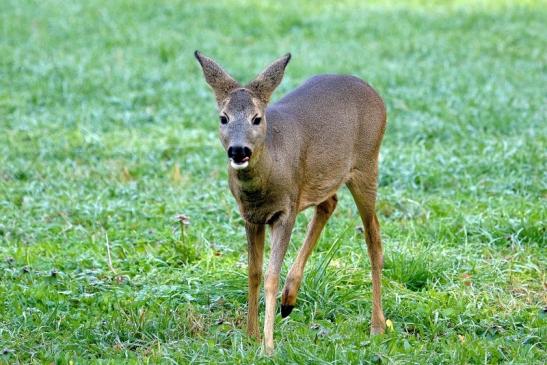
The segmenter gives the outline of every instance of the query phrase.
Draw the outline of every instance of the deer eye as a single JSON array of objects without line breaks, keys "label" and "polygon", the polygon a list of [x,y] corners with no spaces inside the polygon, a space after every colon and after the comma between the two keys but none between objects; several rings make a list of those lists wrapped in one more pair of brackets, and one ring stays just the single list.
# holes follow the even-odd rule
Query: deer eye
[{"label": "deer eye", "polygon": [[261,117],[255,116],[253,119],[253,125],[259,125],[261,123],[262,119]]},{"label": "deer eye", "polygon": [[221,117],[220,115],[220,123],[224,125],[228,123],[228,118],[226,116],[222,115]]}]

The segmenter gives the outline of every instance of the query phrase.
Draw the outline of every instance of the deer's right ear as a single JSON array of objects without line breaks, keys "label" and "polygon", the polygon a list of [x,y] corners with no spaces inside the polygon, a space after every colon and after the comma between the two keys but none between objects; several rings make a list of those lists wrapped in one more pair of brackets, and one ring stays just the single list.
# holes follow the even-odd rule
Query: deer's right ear
[{"label": "deer's right ear", "polygon": [[220,104],[229,94],[232,90],[240,87],[240,84],[235,80],[214,61],[212,59],[205,56],[196,50],[194,54],[201,66],[205,77],[206,82],[210,85],[214,92],[218,104]]}]

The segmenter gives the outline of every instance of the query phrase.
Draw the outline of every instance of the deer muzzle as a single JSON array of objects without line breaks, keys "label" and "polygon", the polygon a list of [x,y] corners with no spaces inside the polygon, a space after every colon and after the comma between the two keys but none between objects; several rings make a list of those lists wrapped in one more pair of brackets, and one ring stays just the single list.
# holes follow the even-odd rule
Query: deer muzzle
[{"label": "deer muzzle", "polygon": [[243,169],[247,167],[252,154],[252,152],[250,148],[246,146],[229,146],[227,153],[230,160],[230,164],[232,168],[237,169]]}]

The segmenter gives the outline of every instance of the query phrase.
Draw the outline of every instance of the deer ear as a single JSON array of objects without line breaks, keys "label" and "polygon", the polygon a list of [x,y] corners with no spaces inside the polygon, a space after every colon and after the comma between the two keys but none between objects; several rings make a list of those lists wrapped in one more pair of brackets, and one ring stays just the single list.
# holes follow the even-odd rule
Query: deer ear
[{"label": "deer ear", "polygon": [[235,80],[214,61],[196,50],[194,54],[201,66],[207,83],[212,87],[218,104],[220,104],[229,94],[232,90],[240,87],[240,84]]},{"label": "deer ear", "polygon": [[286,67],[291,58],[291,54],[287,52],[287,54],[273,62],[254,79],[246,87],[255,93],[264,103],[268,103],[271,96],[276,87],[281,83],[284,73]]}]

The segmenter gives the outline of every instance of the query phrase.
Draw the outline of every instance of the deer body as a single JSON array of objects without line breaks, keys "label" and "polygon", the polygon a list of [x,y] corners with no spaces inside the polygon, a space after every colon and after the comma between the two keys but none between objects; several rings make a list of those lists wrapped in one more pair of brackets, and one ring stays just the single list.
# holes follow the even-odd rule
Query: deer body
[{"label": "deer body", "polygon": [[345,183],[352,193],[365,227],[368,250],[372,265],[373,293],[372,334],[382,333],[385,325],[380,296],[380,279],[383,260],[378,221],[374,212],[376,193],[378,154],[386,123],[386,114],[383,101],[369,85],[354,76],[322,75],[313,77],[272,105],[267,105],[272,92],[281,80],[290,55],[275,61],[252,82],[243,88],[210,59],[196,52],[196,56],[202,67],[207,81],[215,92],[221,120],[221,140],[229,155],[229,184],[244,219],[248,242],[249,286],[248,331],[251,336],[258,337],[258,289],[262,275],[265,226],[270,226],[272,233],[271,255],[265,282],[266,312],[264,330],[264,343],[267,354],[273,351],[273,328],[280,271],[297,213],[314,205],[315,211],[305,241],[288,275],[282,297],[281,313],[284,318],[290,313],[296,302],[296,297],[302,278],[305,264],[314,247],[325,224],[337,205],[336,191]]},{"label": "deer body", "polygon": [[293,210],[299,212],[306,208],[317,205],[334,195],[343,184],[350,180],[353,172],[375,168],[369,163],[376,160],[385,125],[385,109],[379,96],[364,81],[352,76],[320,75],[312,78],[277,102],[266,109],[267,133],[265,148],[267,152],[252,170],[229,170],[231,190],[246,221],[256,224],[272,223],[271,217]]}]

